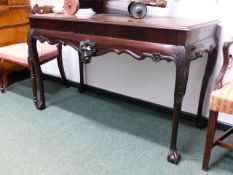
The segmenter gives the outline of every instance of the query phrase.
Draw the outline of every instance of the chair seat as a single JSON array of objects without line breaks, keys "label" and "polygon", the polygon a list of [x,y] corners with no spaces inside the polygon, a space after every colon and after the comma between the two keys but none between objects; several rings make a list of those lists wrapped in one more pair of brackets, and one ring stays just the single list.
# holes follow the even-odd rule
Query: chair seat
[{"label": "chair seat", "polygon": [[232,81],[225,85],[220,89],[213,91],[211,95],[210,105],[210,109],[213,111],[223,112],[229,114],[233,114],[233,81]]},{"label": "chair seat", "polygon": [[[28,66],[28,47],[27,43],[21,43],[17,44],[7,46],[1,47],[0,48],[0,59],[18,64],[26,66]],[[51,45],[45,42],[46,43],[43,43],[37,42],[37,47],[40,63],[46,62],[58,56],[58,50],[56,46],[57,45]]]}]

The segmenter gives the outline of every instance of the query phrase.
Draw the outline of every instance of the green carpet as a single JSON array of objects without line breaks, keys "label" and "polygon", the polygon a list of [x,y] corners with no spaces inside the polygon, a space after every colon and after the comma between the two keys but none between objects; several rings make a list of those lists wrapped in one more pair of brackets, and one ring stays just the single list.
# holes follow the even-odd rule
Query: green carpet
[{"label": "green carpet", "polygon": [[155,111],[131,104],[89,92],[80,94],[74,87],[66,88],[50,80],[46,80],[45,85],[47,108],[42,111],[37,110],[32,102],[31,83],[30,78],[13,84],[8,88],[5,94],[0,94],[0,174],[3,175],[200,175],[204,174],[215,175],[232,175],[233,171],[233,153],[229,151],[219,148],[215,148],[210,160],[210,169],[207,173],[201,170],[204,143],[206,131],[205,129],[197,129],[194,123],[181,120],[179,130],[178,143],[178,147],[182,154],[182,160],[177,166],[167,162],[166,158],[169,149],[171,129],[171,117],[159,111]]}]

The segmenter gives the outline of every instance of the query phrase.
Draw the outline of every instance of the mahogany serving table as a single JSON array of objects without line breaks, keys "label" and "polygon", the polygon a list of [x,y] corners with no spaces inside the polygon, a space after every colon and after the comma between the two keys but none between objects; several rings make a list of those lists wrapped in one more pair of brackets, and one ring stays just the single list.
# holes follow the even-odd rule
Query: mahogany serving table
[{"label": "mahogany serving table", "polygon": [[197,117],[197,126],[204,126],[206,121],[202,115],[202,109],[206,88],[217,58],[217,45],[216,30],[218,21],[214,20],[199,20],[183,18],[160,17],[148,16],[144,19],[137,20],[124,15],[120,16],[116,16],[104,14],[95,14],[84,12],[74,16],[68,16],[64,14],[31,15],[29,18],[30,22],[29,45],[29,62],[31,62],[31,75],[34,89],[40,90],[39,97],[33,93],[35,105],[39,109],[45,109],[44,89],[41,74],[41,69],[38,63],[38,57],[36,47],[36,41],[47,42],[51,44],[69,45],[79,52],[80,82],[79,90],[83,91],[85,87],[83,69],[84,64],[90,63],[92,57],[102,55],[110,52],[114,52],[118,54],[126,53],[138,60],[150,59],[154,62],[158,62],[162,60],[169,62],[174,62],[176,67],[176,75],[174,97],[174,104],[172,120],[172,129],[170,149],[167,159],[172,163],[177,164],[180,159],[180,154],[177,150],[176,144],[179,118],[181,110],[183,96],[184,96],[188,79],[190,62],[196,59],[201,58],[208,53],[208,59],[201,89]]}]

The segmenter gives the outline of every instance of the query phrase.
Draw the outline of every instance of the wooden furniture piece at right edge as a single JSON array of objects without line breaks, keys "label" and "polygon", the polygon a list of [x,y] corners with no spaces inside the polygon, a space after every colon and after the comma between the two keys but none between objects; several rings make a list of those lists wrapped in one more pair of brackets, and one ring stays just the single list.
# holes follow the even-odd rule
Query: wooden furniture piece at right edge
[{"label": "wooden furniture piece at right edge", "polygon": [[[37,52],[35,43],[38,40],[52,44],[59,43],[73,47],[79,54],[80,85],[79,90],[84,92],[85,88],[84,75],[83,69],[85,64],[90,63],[93,57],[103,55],[107,53],[114,52],[118,54],[126,53],[138,60],[150,59],[156,63],[162,60],[169,62],[174,62],[176,67],[176,75],[174,97],[174,102],[172,120],[172,130],[170,148],[167,159],[170,163],[178,164],[181,157],[177,149],[177,138],[179,119],[183,97],[185,94],[189,73],[189,69],[191,61],[200,58],[208,54],[208,58],[200,94],[197,118],[197,124],[200,128],[206,125],[206,120],[202,115],[202,110],[203,102],[208,82],[216,62],[218,44],[216,33],[218,22],[217,20],[198,20],[182,18],[158,17],[147,17],[142,20],[133,19],[126,16],[112,16],[104,14],[98,14],[92,15],[79,13],[78,17],[63,15],[31,15],[29,18],[30,22],[29,47],[30,58],[34,67],[37,80],[41,83],[43,83],[40,73],[41,68],[38,64]],[[36,104],[45,104],[44,98],[44,94],[40,93],[41,96]],[[39,90],[43,93],[43,88]]]},{"label": "wooden furniture piece at right edge", "polygon": [[224,77],[227,71],[229,63],[229,52],[230,48],[233,44],[233,43],[232,39],[231,41],[225,41],[222,48],[223,54],[223,64],[221,69],[217,77],[216,78],[214,91],[211,93],[210,102],[210,106],[208,124],[207,133],[206,137],[204,153],[202,165],[202,170],[207,171],[209,163],[212,150],[215,146],[217,146],[233,151],[233,144],[226,140],[227,137],[232,135],[233,133],[233,126],[232,126],[226,131],[216,137],[215,133],[218,120],[218,117],[219,113],[224,113],[229,115],[229,117],[232,117],[233,113],[233,109],[232,104],[233,100],[232,96],[233,92],[233,82],[231,77],[227,82],[223,83]]}]

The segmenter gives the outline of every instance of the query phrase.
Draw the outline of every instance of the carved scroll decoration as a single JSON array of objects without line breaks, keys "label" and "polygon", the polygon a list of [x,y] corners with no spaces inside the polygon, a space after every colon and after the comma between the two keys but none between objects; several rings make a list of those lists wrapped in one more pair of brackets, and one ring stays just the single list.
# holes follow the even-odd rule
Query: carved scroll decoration
[{"label": "carved scroll decoration", "polygon": [[162,60],[164,60],[168,62],[169,62],[173,61],[173,57],[169,56],[166,56],[159,53],[153,52],[155,53],[143,53],[140,55],[136,54],[133,52],[129,50],[121,49],[115,49],[111,48],[113,49],[108,49],[104,51],[100,52],[97,53],[96,56],[100,56],[105,54],[113,52],[118,54],[119,55],[123,54],[123,53],[127,54],[131,56],[137,60],[143,60],[147,58],[149,58],[153,61],[157,63]]},{"label": "carved scroll decoration", "polygon": [[52,45],[57,45],[61,44],[65,46],[68,45],[70,46],[79,52],[80,52],[79,47],[78,47],[74,44],[68,41],[64,41],[59,39],[49,39],[43,36],[39,36],[35,35],[32,37],[35,38],[35,39],[40,41],[42,43],[46,42]]},{"label": "carved scroll decoration", "polygon": [[[90,63],[92,56],[100,56],[109,53],[113,52],[118,54],[119,55],[123,54],[127,54],[131,56],[137,60],[143,60],[147,58],[149,58],[153,61],[157,63],[163,60],[168,62],[177,61],[175,57],[180,57],[178,56],[171,56],[163,55],[159,53],[156,52],[152,53],[146,53],[144,52],[140,54],[141,55],[135,53],[132,51],[125,49],[115,49],[113,48],[102,51],[97,52],[96,43],[88,39],[80,42],[79,46],[76,45],[71,42],[58,39],[48,39],[42,36],[38,36],[34,35],[34,39],[35,38],[41,42],[45,42],[45,41],[52,45],[57,44],[61,44],[65,46],[68,45],[75,49],[76,50],[81,54],[81,61],[86,64]],[[192,61],[209,54],[213,51],[214,47],[212,45],[208,48],[203,50],[203,47],[195,46],[189,46],[190,48],[191,57],[189,59]],[[174,47],[178,47],[180,46],[176,46]]]},{"label": "carved scroll decoration", "polygon": [[[177,103],[181,103],[181,102],[186,90],[186,86],[189,73],[189,67],[191,60],[191,56],[194,49],[194,48],[190,46],[186,47],[182,46],[173,46],[172,49],[175,56],[174,55],[174,60],[176,67],[176,84],[179,84],[179,87],[175,87],[177,88],[175,96],[175,100]],[[182,77],[183,79],[180,78]],[[178,82],[180,83],[177,83]]]},{"label": "carved scroll decoration", "polygon": [[191,56],[191,61],[192,61],[205,56],[211,53],[212,53],[212,52],[214,48],[211,44],[210,47],[206,49],[203,49],[203,47],[200,48],[193,46]]},{"label": "carved scroll decoration", "polygon": [[109,49],[99,52],[97,52],[96,46],[95,42],[88,40],[89,39],[80,42],[79,47],[72,43],[67,41],[58,40],[54,39],[55,40],[48,39],[42,36],[36,36],[37,39],[41,42],[47,42],[50,44],[56,44],[69,45],[80,53],[81,53],[81,61],[86,64],[89,63],[90,63],[92,56],[100,56],[109,53],[113,52],[118,54],[119,55],[123,54],[124,53],[129,55],[138,60],[143,60],[147,58],[149,58],[153,61],[157,63],[161,61],[162,60],[166,60],[164,61],[170,62],[174,61],[174,58],[170,56],[163,55],[159,53],[153,52],[155,53],[143,53],[140,55],[137,54],[129,50],[123,49],[115,49],[113,48]]},{"label": "carved scroll decoration", "polygon": [[[175,94],[176,97],[177,95],[177,102],[179,102],[181,101],[184,94],[185,94],[186,88],[185,86],[186,84],[189,73],[189,66],[191,61],[195,60],[204,56],[212,53],[214,49],[215,48],[211,45],[206,49],[201,49],[204,47],[199,47],[193,45],[189,46],[185,46],[187,47],[181,46],[172,46],[172,48],[174,56],[174,60],[173,60],[176,66],[177,75],[178,79],[177,81],[180,81],[180,83],[177,83],[181,86],[176,88],[178,88],[178,94]],[[182,80],[178,77],[183,77],[184,79]]]}]

